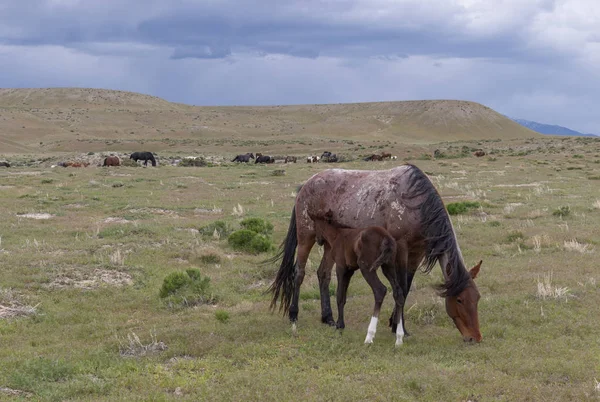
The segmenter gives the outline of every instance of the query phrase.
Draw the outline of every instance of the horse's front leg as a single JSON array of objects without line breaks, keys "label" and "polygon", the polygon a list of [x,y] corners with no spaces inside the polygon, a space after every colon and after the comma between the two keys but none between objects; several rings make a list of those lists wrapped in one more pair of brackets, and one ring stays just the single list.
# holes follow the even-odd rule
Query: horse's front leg
[{"label": "horse's front leg", "polygon": [[347,296],[347,292],[351,278],[354,274],[354,270],[349,269],[345,266],[337,265],[336,270],[338,280],[337,297],[338,315],[338,319],[336,327],[339,329],[345,329],[344,316],[344,307],[346,302]]},{"label": "horse's front leg", "polygon": [[397,269],[394,264],[385,264],[381,267],[383,272],[392,287],[395,304],[394,313],[390,319],[393,331],[396,335],[396,339],[395,346],[397,347],[403,344],[403,340],[404,334],[403,325],[400,325],[404,318],[403,311],[405,303],[404,292],[403,290],[406,286],[406,269]]},{"label": "horse's front leg", "polygon": [[324,244],[324,253],[319,267],[317,273],[319,285],[320,295],[322,313],[321,322],[332,326],[336,324],[333,317],[330,300],[329,289],[331,278],[331,273],[334,263],[330,245],[326,241]]}]

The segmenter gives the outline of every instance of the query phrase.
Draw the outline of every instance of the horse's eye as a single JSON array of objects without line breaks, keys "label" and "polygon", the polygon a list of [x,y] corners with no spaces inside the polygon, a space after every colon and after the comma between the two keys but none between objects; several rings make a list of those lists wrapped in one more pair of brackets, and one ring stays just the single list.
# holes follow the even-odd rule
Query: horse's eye
[{"label": "horse's eye", "polygon": [[462,304],[462,300],[461,299],[457,299],[457,303],[460,304]]}]

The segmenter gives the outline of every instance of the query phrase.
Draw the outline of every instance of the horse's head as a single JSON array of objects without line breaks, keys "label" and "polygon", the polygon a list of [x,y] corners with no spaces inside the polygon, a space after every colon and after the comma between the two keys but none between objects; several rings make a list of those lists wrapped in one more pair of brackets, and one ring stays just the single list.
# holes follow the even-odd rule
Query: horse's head
[{"label": "horse's head", "polygon": [[478,303],[480,298],[480,294],[474,281],[480,271],[481,261],[469,271],[471,277],[468,284],[465,289],[456,296],[448,296],[445,298],[446,302],[446,310],[448,314],[452,319],[463,337],[464,341],[472,341],[481,342],[482,336],[479,328],[478,311]]}]

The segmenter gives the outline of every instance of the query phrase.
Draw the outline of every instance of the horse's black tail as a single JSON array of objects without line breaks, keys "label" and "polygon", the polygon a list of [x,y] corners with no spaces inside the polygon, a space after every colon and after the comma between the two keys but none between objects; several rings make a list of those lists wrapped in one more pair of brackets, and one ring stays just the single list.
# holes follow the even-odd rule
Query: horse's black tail
[{"label": "horse's black tail", "polygon": [[150,159],[152,163],[152,166],[156,166],[156,160],[154,156],[155,155],[150,154]]},{"label": "horse's black tail", "polygon": [[280,299],[280,305],[279,310],[285,314],[289,309],[295,288],[296,265],[295,260],[295,254],[298,243],[296,221],[295,205],[294,206],[287,234],[285,239],[281,244],[279,252],[272,258],[266,261],[270,263],[274,263],[281,260],[280,266],[274,281],[268,290],[273,295],[270,308],[275,309],[278,299]]}]

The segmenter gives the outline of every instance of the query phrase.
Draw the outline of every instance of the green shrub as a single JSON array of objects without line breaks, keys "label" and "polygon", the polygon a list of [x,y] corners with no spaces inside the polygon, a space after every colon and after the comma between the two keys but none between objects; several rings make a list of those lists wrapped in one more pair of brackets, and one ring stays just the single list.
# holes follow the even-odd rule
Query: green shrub
[{"label": "green shrub", "polygon": [[216,231],[221,239],[222,238],[226,237],[231,233],[231,229],[227,223],[221,220],[217,220],[199,229],[200,234],[207,236],[213,236],[214,232]]},{"label": "green shrub", "polygon": [[481,207],[479,202],[466,201],[462,201],[464,202],[449,203],[446,207],[450,215],[456,215],[466,213],[469,209]]},{"label": "green shrub", "polygon": [[215,318],[219,321],[223,323],[226,323],[229,319],[229,314],[227,311],[223,310],[217,310],[215,313]]},{"label": "green shrub", "polygon": [[566,205],[567,206],[561,206],[553,212],[553,216],[565,217],[569,215],[570,215],[571,211],[570,206]]},{"label": "green shrub", "polygon": [[218,264],[222,261],[219,255],[212,253],[200,256],[200,261],[205,264]]},{"label": "green shrub", "polygon": [[271,240],[267,237],[247,229],[243,229],[235,232],[230,235],[228,241],[234,250],[253,254],[257,254],[268,251],[273,248]]},{"label": "green shrub", "polygon": [[271,223],[260,218],[253,217],[251,218],[247,218],[243,220],[240,224],[244,229],[250,230],[260,234],[268,235],[273,232],[273,226]]},{"label": "green shrub", "polygon": [[182,159],[180,163],[179,162],[179,166],[188,167],[203,167],[207,166],[207,161],[203,158],[205,157],[198,157],[195,159]]},{"label": "green shrub", "polygon": [[41,182],[43,184],[49,184],[53,183],[53,179],[42,179]]},{"label": "green shrub", "polygon": [[509,233],[506,238],[506,241],[510,243],[517,242],[522,242],[525,238],[524,234],[522,232],[518,231],[514,231],[510,233]]},{"label": "green shrub", "polygon": [[199,270],[195,269],[189,269],[184,272],[180,271],[171,273],[165,277],[159,293],[160,298],[165,300],[170,307],[179,306],[192,306],[210,302],[214,300],[214,296],[209,293],[209,289],[210,277],[202,276]]},{"label": "green shrub", "polygon": [[488,222],[488,225],[492,227],[497,227],[501,226],[501,223],[498,221],[492,221]]}]

